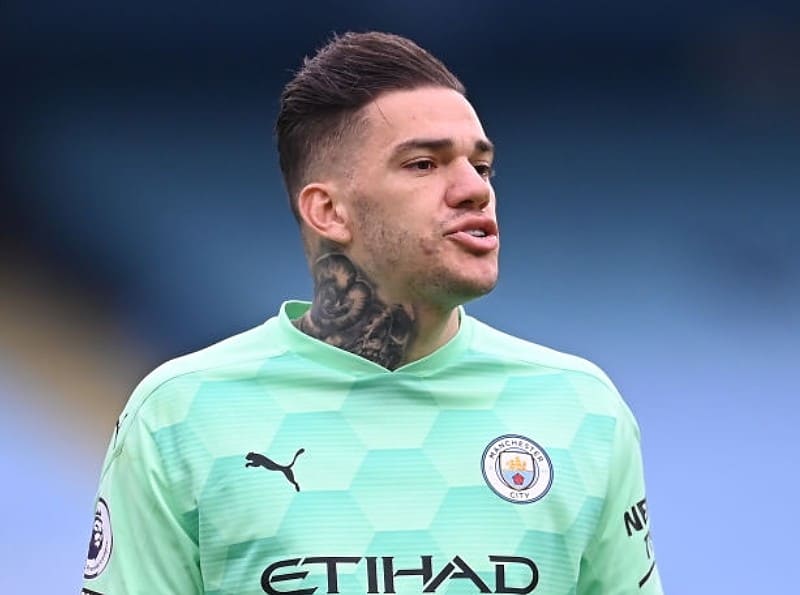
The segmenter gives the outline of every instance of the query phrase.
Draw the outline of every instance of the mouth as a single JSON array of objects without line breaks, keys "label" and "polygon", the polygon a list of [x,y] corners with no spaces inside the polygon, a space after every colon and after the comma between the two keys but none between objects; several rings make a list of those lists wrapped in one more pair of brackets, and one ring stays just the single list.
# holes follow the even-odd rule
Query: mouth
[{"label": "mouth", "polygon": [[460,221],[457,224],[446,230],[445,237],[455,242],[468,251],[475,254],[484,254],[492,252],[496,250],[499,244],[498,231],[497,224],[491,219],[483,217],[470,217]]},{"label": "mouth", "polygon": [[462,218],[453,225],[445,230],[445,235],[451,235],[459,233],[463,233],[471,236],[480,238],[498,235],[498,227],[496,223],[492,218],[472,216]]}]

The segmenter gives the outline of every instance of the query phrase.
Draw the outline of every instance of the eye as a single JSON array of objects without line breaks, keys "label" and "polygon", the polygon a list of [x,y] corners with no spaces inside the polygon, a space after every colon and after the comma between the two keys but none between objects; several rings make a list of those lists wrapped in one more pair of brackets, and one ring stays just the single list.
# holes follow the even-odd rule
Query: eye
[{"label": "eye", "polygon": [[436,166],[432,160],[428,159],[419,159],[404,165],[404,168],[419,172],[427,172],[433,170]]},{"label": "eye", "polygon": [[479,163],[474,165],[475,170],[479,173],[480,176],[487,180],[493,177],[495,173],[493,167],[489,164]]}]

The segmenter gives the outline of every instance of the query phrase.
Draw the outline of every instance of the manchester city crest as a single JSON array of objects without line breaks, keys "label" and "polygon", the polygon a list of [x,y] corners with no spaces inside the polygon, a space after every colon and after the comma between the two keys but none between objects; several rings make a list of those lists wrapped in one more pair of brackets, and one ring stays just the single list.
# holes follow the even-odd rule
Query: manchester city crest
[{"label": "manchester city crest", "polygon": [[498,437],[488,444],[482,456],[482,472],[487,485],[499,496],[505,500],[518,504],[527,504],[541,499],[550,489],[553,479],[552,461],[542,447],[532,440],[521,435],[509,434]]}]

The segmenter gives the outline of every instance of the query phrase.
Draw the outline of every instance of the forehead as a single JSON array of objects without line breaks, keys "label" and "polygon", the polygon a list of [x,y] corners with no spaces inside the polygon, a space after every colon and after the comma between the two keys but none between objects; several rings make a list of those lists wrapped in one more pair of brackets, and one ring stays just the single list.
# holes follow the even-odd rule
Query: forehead
[{"label": "forehead", "polygon": [[431,87],[411,90],[393,91],[381,95],[364,108],[367,124],[367,133],[368,141],[378,152],[391,151],[392,147],[414,138],[450,138],[456,145],[474,146],[475,142],[486,139],[481,123],[474,109],[464,96],[452,89]]}]

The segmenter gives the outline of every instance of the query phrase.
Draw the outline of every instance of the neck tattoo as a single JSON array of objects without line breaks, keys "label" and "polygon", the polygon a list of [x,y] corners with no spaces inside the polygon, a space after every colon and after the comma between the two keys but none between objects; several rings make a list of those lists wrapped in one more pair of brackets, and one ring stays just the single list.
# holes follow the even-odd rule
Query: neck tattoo
[{"label": "neck tattoo", "polygon": [[315,294],[311,309],[302,317],[294,321],[294,325],[304,333],[330,344],[370,360],[393,371],[402,364],[415,332],[414,320],[401,304],[388,305],[378,297],[374,283],[346,256],[340,253],[328,253],[320,257],[314,265]]}]

